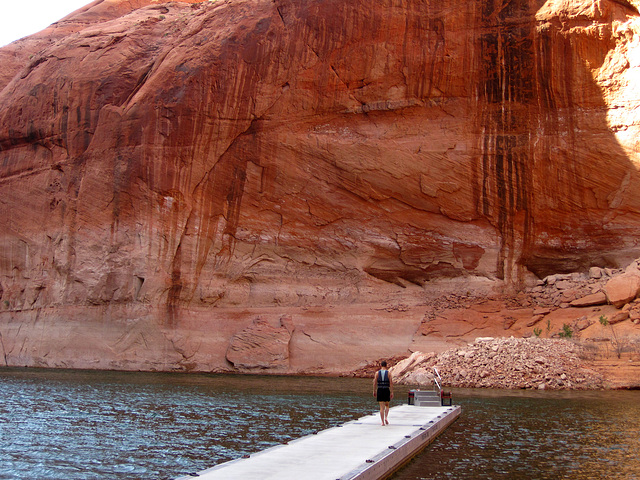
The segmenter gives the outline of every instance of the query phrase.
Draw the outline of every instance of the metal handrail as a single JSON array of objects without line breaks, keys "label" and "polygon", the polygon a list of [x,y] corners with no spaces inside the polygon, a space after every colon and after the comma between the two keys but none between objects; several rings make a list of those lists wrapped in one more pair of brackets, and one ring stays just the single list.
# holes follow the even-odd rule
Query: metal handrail
[{"label": "metal handrail", "polygon": [[435,371],[434,379],[434,383],[440,393],[442,390],[442,385],[441,387],[442,379],[436,367],[433,367],[434,373]]},{"label": "metal handrail", "polygon": [[435,388],[436,386],[439,392],[443,389],[442,388],[439,383],[436,377],[434,375],[434,382]]}]

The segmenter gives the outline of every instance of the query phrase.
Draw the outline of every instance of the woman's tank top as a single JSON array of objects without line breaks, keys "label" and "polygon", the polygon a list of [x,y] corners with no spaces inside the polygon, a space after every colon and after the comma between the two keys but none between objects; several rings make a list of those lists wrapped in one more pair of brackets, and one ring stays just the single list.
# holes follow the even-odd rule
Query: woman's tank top
[{"label": "woman's tank top", "polygon": [[387,370],[379,370],[378,373],[377,380],[377,384],[378,388],[390,388],[389,376]]}]

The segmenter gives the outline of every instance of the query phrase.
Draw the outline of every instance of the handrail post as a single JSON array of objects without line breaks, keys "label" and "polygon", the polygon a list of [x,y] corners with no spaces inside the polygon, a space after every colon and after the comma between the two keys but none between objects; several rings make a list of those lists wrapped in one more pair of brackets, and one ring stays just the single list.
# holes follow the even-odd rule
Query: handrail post
[{"label": "handrail post", "polygon": [[[435,373],[433,379],[434,377],[434,386],[437,387],[439,393],[440,392],[442,391],[442,387],[441,385],[442,379],[436,367],[433,367],[433,369]],[[439,379],[440,381],[437,380]]]}]

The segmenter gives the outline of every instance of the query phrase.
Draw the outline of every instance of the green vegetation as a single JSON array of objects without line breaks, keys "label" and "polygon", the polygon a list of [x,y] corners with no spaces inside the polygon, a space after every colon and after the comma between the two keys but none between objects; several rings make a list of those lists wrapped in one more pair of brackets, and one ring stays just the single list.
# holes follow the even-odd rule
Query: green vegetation
[{"label": "green vegetation", "polygon": [[533,332],[536,337],[540,337],[541,332],[542,334],[542,329],[540,328],[535,328],[534,327]]},{"label": "green vegetation", "polygon": [[610,326],[613,335],[615,340],[615,343],[612,341],[616,350],[616,353],[619,360],[621,357],[621,353],[622,347],[620,343],[617,338],[617,336],[612,324],[610,323],[608,319],[605,315],[601,315],[599,318],[600,323],[603,327]]},{"label": "green vegetation", "polygon": [[573,331],[570,325],[566,324],[563,324],[563,330],[558,335],[562,338],[572,338],[574,332]]}]

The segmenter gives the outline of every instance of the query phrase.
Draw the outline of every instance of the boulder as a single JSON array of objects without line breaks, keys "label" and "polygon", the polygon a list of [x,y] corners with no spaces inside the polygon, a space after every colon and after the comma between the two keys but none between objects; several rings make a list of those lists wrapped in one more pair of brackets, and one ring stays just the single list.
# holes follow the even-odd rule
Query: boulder
[{"label": "boulder", "polygon": [[640,318],[640,308],[639,308],[636,306],[635,308],[631,308],[628,313],[629,313],[629,318],[633,321],[639,320]]},{"label": "boulder", "polygon": [[619,323],[630,318],[630,313],[627,311],[620,311],[613,315],[609,319],[609,324],[614,324]]},{"label": "boulder", "polygon": [[573,285],[573,283],[569,280],[558,280],[560,281],[556,281],[555,285],[558,290],[565,290],[570,289]]},{"label": "boulder", "polygon": [[396,379],[396,380],[404,378],[408,373],[416,369],[421,364],[425,363],[435,356],[435,353],[414,352],[407,358],[397,363],[389,368],[392,378]]},{"label": "boulder", "polygon": [[570,302],[571,307],[586,307],[590,306],[603,305],[607,303],[607,296],[604,292],[600,291],[595,293],[579,298]]},{"label": "boulder", "polygon": [[544,318],[544,315],[534,315],[531,320],[527,323],[527,327],[531,327],[538,323],[538,322]]},{"label": "boulder", "polygon": [[636,260],[627,265],[623,273],[630,274],[640,275],[640,269],[639,265],[638,260]]},{"label": "boulder", "polygon": [[603,276],[602,269],[598,267],[591,267],[589,270],[589,277],[593,279],[599,279]]},{"label": "boulder", "polygon": [[604,292],[609,303],[613,304],[617,308],[621,308],[626,304],[634,300],[640,292],[640,275],[633,273],[625,273],[612,278],[604,285]]}]

